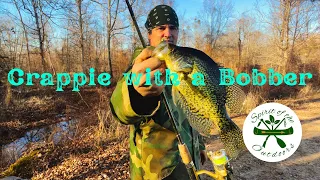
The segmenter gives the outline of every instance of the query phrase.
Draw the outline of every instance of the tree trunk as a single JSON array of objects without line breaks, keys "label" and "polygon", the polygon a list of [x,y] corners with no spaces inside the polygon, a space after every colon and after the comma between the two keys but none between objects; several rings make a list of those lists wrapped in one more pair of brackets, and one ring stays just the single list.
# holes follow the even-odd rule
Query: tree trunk
[{"label": "tree trunk", "polygon": [[67,65],[67,72],[70,72],[71,70],[70,59],[69,44],[69,32],[67,35],[66,41],[67,55],[66,53]]},{"label": "tree trunk", "polygon": [[86,68],[86,66],[84,58],[84,43],[83,26],[83,22],[82,15],[83,17],[82,10],[82,0],[76,0],[77,4],[78,12],[78,17],[80,32],[80,40],[79,44],[80,42],[81,54],[82,70],[84,72]]},{"label": "tree trunk", "polygon": [[5,106],[6,108],[9,107],[12,97],[12,94],[11,85],[7,80],[6,82],[6,87],[5,102]]},{"label": "tree trunk", "polygon": [[40,19],[38,11],[39,7],[36,1],[37,0],[31,0],[34,12],[34,15],[36,23],[37,31],[39,43],[40,45],[39,44],[41,58],[42,66],[42,70],[43,72],[46,71],[45,57],[44,52],[44,48],[43,35],[41,31],[41,30],[45,28],[44,27],[40,27],[40,24],[39,19]]},{"label": "tree trunk", "polygon": [[282,10],[283,14],[282,15],[282,22],[280,38],[280,44],[282,57],[285,63],[285,65],[288,60],[289,56],[288,48],[289,50],[289,24],[290,20],[291,4],[291,0],[282,0],[281,5],[283,7]]},{"label": "tree trunk", "polygon": [[26,26],[24,22],[19,8],[16,0],[14,0],[14,4],[18,12],[20,20],[23,30],[25,42],[26,44],[27,52],[28,68],[29,72],[31,72],[31,64],[30,55],[29,44],[28,33],[26,29]]},{"label": "tree trunk", "polygon": [[108,35],[107,38],[107,43],[108,55],[108,59],[110,74],[112,78],[113,76],[112,67],[111,52],[111,0],[108,0],[108,13],[107,28]]},{"label": "tree trunk", "polygon": [[241,64],[241,60],[242,48],[241,33],[241,25],[239,25],[238,32],[238,60],[239,66]]},{"label": "tree trunk", "polygon": [[15,35],[15,42],[14,51],[15,53],[14,58],[12,63],[13,67],[16,67],[17,65],[17,61],[18,57],[17,59],[18,53],[18,35],[19,34],[15,33],[16,37]]},{"label": "tree trunk", "polygon": [[297,32],[299,27],[297,26],[299,26],[299,22],[300,8],[300,1],[297,1],[297,10],[295,16],[295,22],[294,31],[293,35],[292,42],[290,50],[290,54],[293,54],[295,44],[297,37],[298,32]]}]

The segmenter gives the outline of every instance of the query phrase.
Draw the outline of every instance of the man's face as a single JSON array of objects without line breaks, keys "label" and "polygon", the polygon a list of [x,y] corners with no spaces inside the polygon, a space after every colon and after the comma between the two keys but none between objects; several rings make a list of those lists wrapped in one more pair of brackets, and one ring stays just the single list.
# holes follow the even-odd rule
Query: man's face
[{"label": "man's face", "polygon": [[169,43],[174,44],[178,43],[177,42],[178,36],[179,31],[178,28],[173,25],[171,25],[165,24],[167,25],[161,25],[156,27],[152,29],[151,33],[148,33],[148,37],[150,45],[156,47],[163,39]]}]

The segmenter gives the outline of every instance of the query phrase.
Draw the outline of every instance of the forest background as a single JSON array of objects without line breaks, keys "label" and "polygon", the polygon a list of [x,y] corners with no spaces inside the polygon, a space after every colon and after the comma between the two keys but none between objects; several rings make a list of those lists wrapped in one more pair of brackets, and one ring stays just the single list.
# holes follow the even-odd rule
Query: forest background
[{"label": "forest background", "polygon": [[[128,178],[128,127],[120,124],[112,117],[109,105],[109,99],[117,81],[128,66],[134,49],[142,47],[124,0],[0,0],[0,135],[1,157],[0,168],[3,176],[15,175],[27,178],[59,177],[65,179],[92,177]],[[267,74],[267,69],[272,68],[283,74],[290,72],[311,72],[313,76],[304,87],[283,85],[277,86],[244,87],[247,97],[240,116],[244,116],[259,104],[272,101],[279,101],[293,108],[297,107],[303,102],[318,102],[320,82],[320,0],[274,0],[258,1],[210,0],[196,1],[164,0],[160,1],[148,0],[130,0],[132,7],[145,40],[147,40],[147,32],[144,23],[150,9],[159,4],[169,4],[177,11],[180,23],[178,45],[192,47],[203,51],[215,61],[226,67],[234,70],[236,74],[243,72],[251,73],[253,67]],[[27,72],[49,72],[55,74],[61,72],[88,72],[90,68],[94,68],[96,73],[107,72],[112,76],[112,85],[108,87],[82,87],[80,92],[71,92],[71,86],[63,92],[55,92],[54,88],[40,86],[38,81],[34,87],[12,87],[7,80],[7,73],[16,66]],[[319,115],[315,121],[319,124]],[[35,166],[29,166],[31,162]]]}]

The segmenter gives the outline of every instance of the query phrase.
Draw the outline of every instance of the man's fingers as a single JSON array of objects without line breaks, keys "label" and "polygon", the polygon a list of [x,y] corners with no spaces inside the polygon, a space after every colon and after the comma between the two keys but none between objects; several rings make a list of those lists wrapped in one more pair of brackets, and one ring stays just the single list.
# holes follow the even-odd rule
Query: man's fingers
[{"label": "man's fingers", "polygon": [[[158,68],[160,69],[156,69],[147,74],[148,73],[144,74],[143,75],[140,79],[139,85],[137,86],[141,87],[145,87],[145,84],[147,82],[147,78],[149,78],[148,79],[152,86],[156,85],[155,82],[155,74],[156,72],[160,72],[161,73],[160,75],[160,79],[162,79],[164,75],[165,69],[163,68]],[[146,85],[146,86],[150,86],[151,85]],[[150,76],[148,77],[146,76]]]},{"label": "man's fingers", "polygon": [[164,62],[165,61],[161,61],[154,57],[151,57],[144,61],[139,63],[135,63],[134,66],[134,70],[138,73],[146,73],[146,69],[148,68],[152,71],[160,67],[161,66],[163,66]]},{"label": "man's fingers", "polygon": [[151,48],[149,47],[145,48],[137,57],[136,56],[135,63],[139,63],[147,59],[152,56],[152,52],[153,52]]},{"label": "man's fingers", "polygon": [[153,85],[154,86],[146,87],[139,87],[139,90],[137,90],[141,95],[146,97],[153,96],[157,96],[161,94],[163,89],[164,89],[164,84],[163,86],[159,86]]},{"label": "man's fingers", "polygon": [[[152,57],[151,58],[152,53],[152,49],[146,48],[141,52],[135,60],[135,62],[132,68],[132,73],[137,73],[137,74],[141,73],[143,74],[140,79],[138,85],[134,85],[134,88],[143,96],[156,96],[160,95],[164,88],[164,83],[165,70],[166,66],[164,61],[160,61],[158,58]],[[157,72],[162,74],[157,75],[157,76],[161,75],[159,80],[162,80],[162,85],[158,86],[155,82],[155,76]],[[148,67],[151,71],[145,72]],[[147,86],[146,82],[148,82]]]}]

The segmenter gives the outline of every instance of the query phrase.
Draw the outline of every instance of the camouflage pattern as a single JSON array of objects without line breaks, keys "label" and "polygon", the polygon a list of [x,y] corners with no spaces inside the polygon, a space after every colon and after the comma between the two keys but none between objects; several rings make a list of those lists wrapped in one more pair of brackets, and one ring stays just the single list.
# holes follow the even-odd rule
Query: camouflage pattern
[{"label": "camouflage pattern", "polygon": [[[116,88],[113,93],[111,99],[111,108],[116,119],[125,124],[130,125],[130,163],[131,179],[137,180],[144,179],[162,179],[170,175],[179,163],[179,167],[174,172],[174,174],[179,174],[175,177],[180,177],[184,179],[183,176],[187,177],[186,171],[183,166],[181,169],[181,158],[177,146],[178,142],[164,105],[162,101],[158,101],[158,105],[153,111],[146,115],[142,115],[136,114],[131,106],[128,87],[124,78],[122,78],[117,84]],[[181,107],[174,105],[171,95],[171,86],[166,86],[166,91],[170,108],[176,120],[177,128],[181,135],[184,142],[188,147],[197,168],[199,169],[200,165],[200,150],[204,150],[205,148],[202,138],[197,131],[191,128],[188,120],[182,110]],[[140,53],[142,49],[140,49],[134,52],[134,58]]]}]

